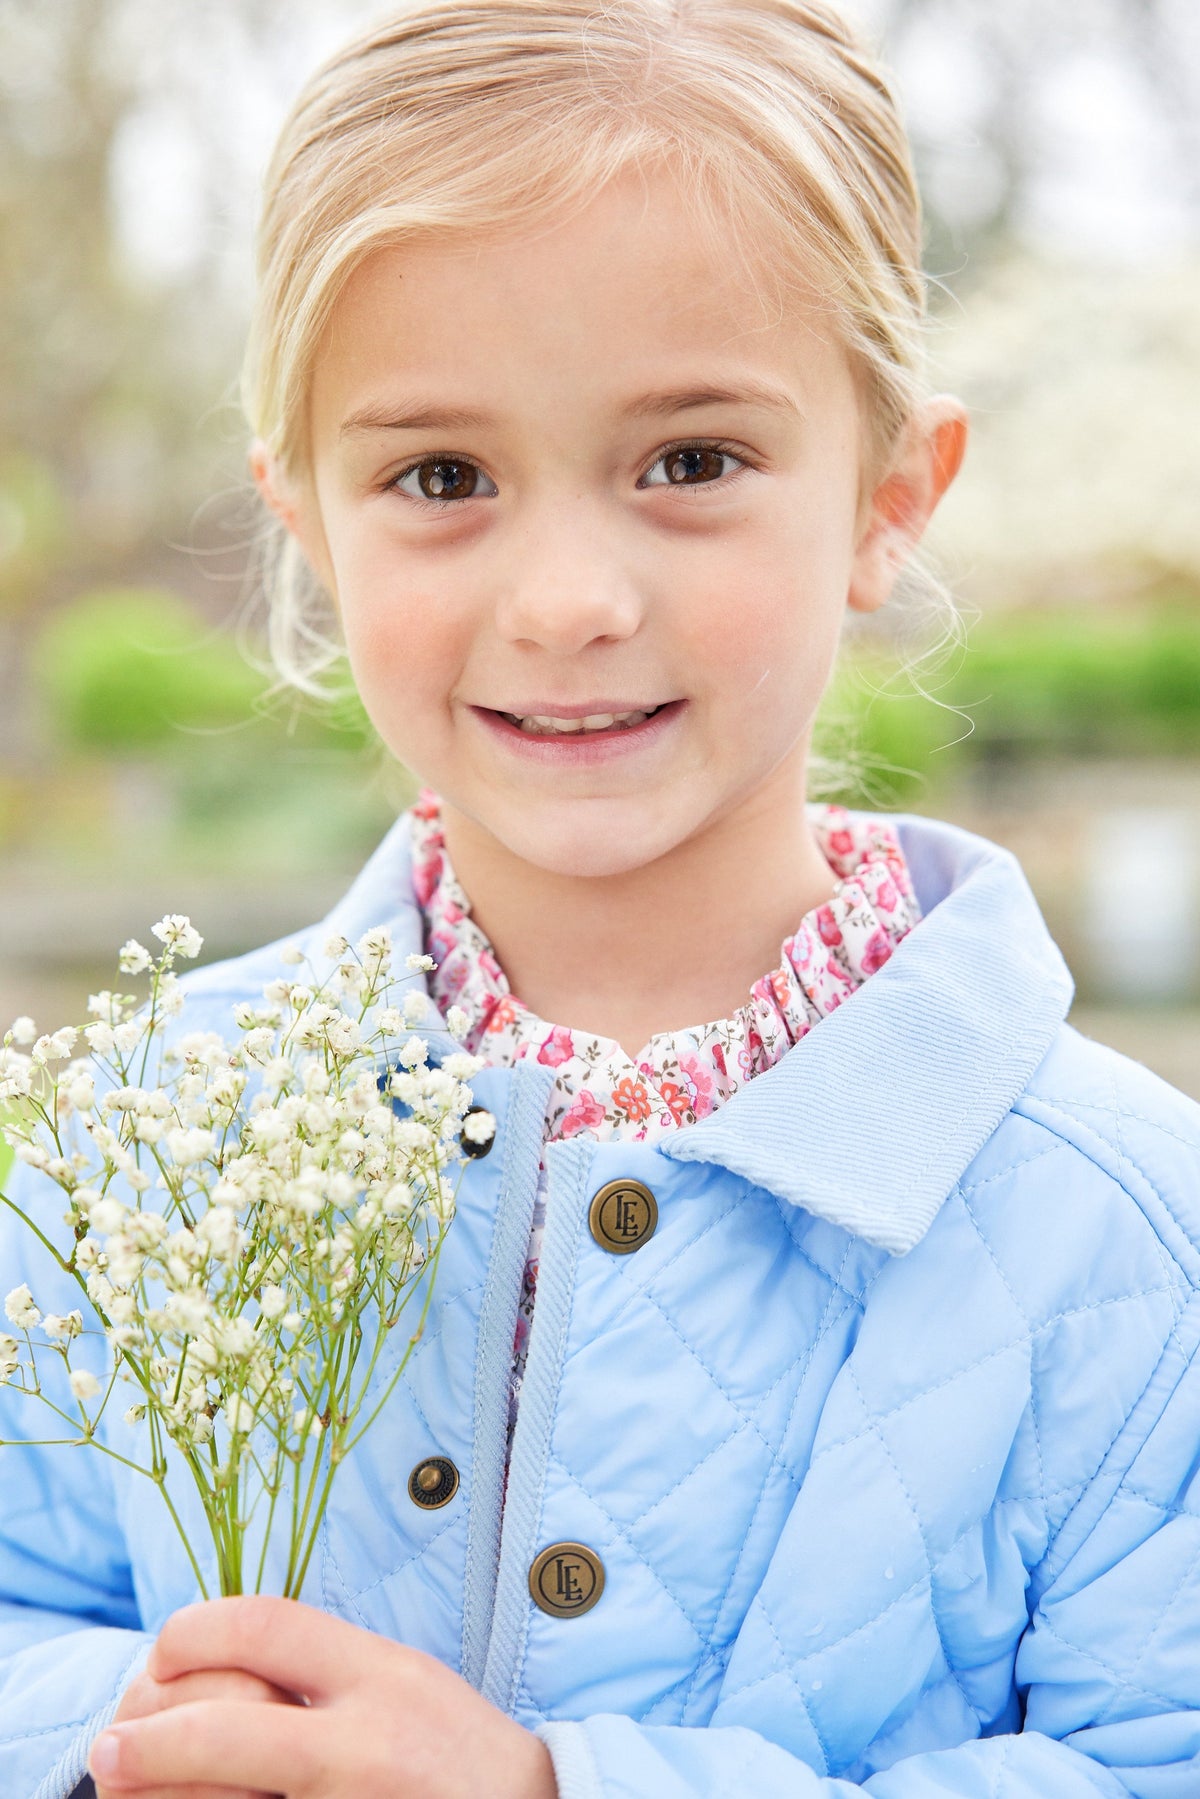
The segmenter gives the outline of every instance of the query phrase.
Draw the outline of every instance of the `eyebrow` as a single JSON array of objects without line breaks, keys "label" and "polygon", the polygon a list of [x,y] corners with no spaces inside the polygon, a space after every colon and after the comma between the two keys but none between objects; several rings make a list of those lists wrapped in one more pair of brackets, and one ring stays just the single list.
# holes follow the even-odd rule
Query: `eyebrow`
[{"label": "eyebrow", "polygon": [[[715,405],[747,405],[802,416],[795,399],[785,391],[753,379],[735,385],[672,389],[641,394],[618,409],[622,418],[663,417]],[[431,405],[403,409],[395,406],[374,404],[356,410],[340,426],[340,436],[376,431],[475,430],[488,429],[497,423],[495,416],[478,410]]]}]

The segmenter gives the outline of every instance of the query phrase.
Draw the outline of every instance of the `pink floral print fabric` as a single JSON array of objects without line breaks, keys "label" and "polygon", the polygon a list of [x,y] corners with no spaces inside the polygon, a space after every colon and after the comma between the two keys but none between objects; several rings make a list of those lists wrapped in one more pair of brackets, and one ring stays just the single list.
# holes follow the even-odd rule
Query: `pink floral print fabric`
[{"label": "pink floral print fabric", "polygon": [[[586,1134],[598,1140],[645,1140],[707,1117],[751,1079],[771,1066],[884,964],[921,915],[896,831],[882,818],[854,818],[836,805],[809,808],[809,826],[836,879],[835,898],[807,913],[781,947],[779,966],[754,983],[746,1002],[729,1018],[656,1035],[632,1058],[617,1042],[540,1019],[513,994],[491,944],[475,922],[446,853],[438,795],[425,789],[412,811],[414,885],[425,923],[425,948],[436,964],[430,979],[430,994],[441,1012],[456,1004],[469,1018],[463,1047],[494,1065],[508,1066],[528,1057],[556,1070],[546,1115],[545,1141]],[[536,1293],[538,1251],[544,1222],[545,1176],[542,1172],[519,1311],[510,1408],[510,1434],[515,1417]]]}]

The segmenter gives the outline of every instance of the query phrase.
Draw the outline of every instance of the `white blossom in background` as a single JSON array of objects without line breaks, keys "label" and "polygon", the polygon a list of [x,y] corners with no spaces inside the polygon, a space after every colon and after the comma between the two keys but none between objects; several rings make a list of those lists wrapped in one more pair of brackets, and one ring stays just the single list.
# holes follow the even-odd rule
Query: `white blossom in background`
[{"label": "white blossom in background", "polygon": [[961,395],[972,413],[971,442],[963,469],[936,513],[929,538],[956,585],[972,600],[997,603],[1080,599],[1144,587],[1147,577],[1175,576],[1183,587],[1200,585],[1200,514],[1196,483],[1195,370],[1200,364],[1200,263],[1182,256],[1173,263],[1107,267],[1017,259],[996,270],[936,325],[929,343],[936,383]]},{"label": "white blossom in background", "polygon": [[[405,975],[394,977],[391,931],[379,926],[352,944],[338,934],[324,943],[325,978],[297,943],[280,952],[281,973],[234,1012],[235,1038],[168,1025],[187,1009],[172,963],[197,956],[203,941],[186,916],[170,915],[152,927],[158,957],[131,937],[118,954],[122,973],[147,978],[145,998],[107,990],[89,997],[87,1024],[39,1036],[31,1019],[17,1019],[0,1044],[0,1103],[11,1119],[3,1131],[19,1159],[44,1174],[66,1203],[57,1243],[42,1193],[31,1216],[56,1304],[65,1276],[88,1304],[43,1314],[28,1283],[12,1288],[3,1304],[11,1332],[0,1333],[0,1385],[55,1404],[60,1422],[80,1413],[78,1434],[60,1439],[119,1455],[167,1493],[165,1446],[170,1444],[199,1490],[216,1551],[221,1593],[261,1589],[268,1538],[254,1570],[242,1566],[248,1519],[264,1494],[288,1548],[284,1595],[299,1595],[336,1469],[385,1402],[421,1332],[442,1240],[455,1210],[455,1170],[494,1135],[495,1119],[473,1106],[469,1082],[482,1063],[459,1049],[431,1068],[428,1042],[410,1029],[433,1016],[426,995],[392,989],[433,966],[427,956],[408,957]],[[379,1358],[409,1299],[419,1292],[423,1310],[365,1423],[358,1415]],[[102,1336],[108,1372],[72,1364],[72,1353]],[[119,1423],[105,1415],[118,1380],[136,1389]],[[171,1506],[202,1594],[209,1596],[198,1559]],[[60,1363],[53,1387],[43,1375],[47,1357]]]}]

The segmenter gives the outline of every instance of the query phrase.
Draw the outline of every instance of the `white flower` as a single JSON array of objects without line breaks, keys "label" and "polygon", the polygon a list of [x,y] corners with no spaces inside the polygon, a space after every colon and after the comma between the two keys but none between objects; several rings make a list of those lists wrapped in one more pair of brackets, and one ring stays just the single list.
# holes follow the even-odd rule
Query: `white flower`
[{"label": "white flower", "polygon": [[96,1201],[90,1207],[88,1216],[90,1227],[106,1235],[122,1230],[130,1210],[120,1201],[109,1196]]},{"label": "white flower", "polygon": [[470,1027],[470,1019],[465,1010],[459,1006],[453,1005],[448,1010],[446,1016],[446,1028],[453,1037],[460,1040],[465,1037]]},{"label": "white flower", "polygon": [[256,1062],[265,1062],[270,1059],[274,1044],[275,1032],[272,1027],[260,1026],[248,1030],[243,1039],[242,1049],[245,1056]]},{"label": "white flower", "polygon": [[83,1329],[82,1313],[78,1310],[74,1310],[65,1316],[47,1314],[43,1320],[43,1328],[48,1337],[58,1340],[67,1340],[81,1334]]},{"label": "white flower", "polygon": [[390,927],[383,924],[370,929],[360,938],[357,947],[359,956],[365,961],[380,961],[390,956],[392,949],[392,939]]},{"label": "white flower", "polygon": [[204,941],[191,924],[188,917],[181,915],[168,915],[152,927],[152,933],[170,949],[184,958],[191,959],[198,955]]},{"label": "white flower", "polygon": [[209,1208],[196,1226],[196,1236],[209,1247],[214,1257],[221,1262],[230,1263],[238,1259],[247,1243],[247,1234],[239,1225],[233,1211],[223,1205]]},{"label": "white flower", "polygon": [[197,1336],[210,1320],[213,1310],[212,1303],[206,1294],[195,1288],[191,1288],[185,1291],[169,1293],[166,1305],[172,1323],[186,1335]]},{"label": "white flower", "polygon": [[0,1048],[0,1071],[4,1075],[0,1080],[0,1103],[30,1096],[33,1090],[32,1064],[29,1058],[18,1056],[16,1052]]},{"label": "white flower", "polygon": [[95,1079],[89,1074],[85,1073],[77,1076],[66,1088],[67,1095],[75,1109],[81,1112],[91,1111],[95,1103]]},{"label": "white flower", "polygon": [[303,1321],[300,1313],[293,1311],[284,1315],[282,1322],[283,1328],[293,1333],[299,1330]]},{"label": "white flower", "polygon": [[116,1026],[112,1033],[115,1048],[122,1055],[131,1055],[143,1038],[144,1026],[137,1020],[130,1020]]},{"label": "white flower", "polygon": [[253,1406],[239,1395],[232,1395],[224,1402],[227,1421],[231,1430],[240,1434],[247,1434],[252,1430],[255,1420],[255,1414]]},{"label": "white flower", "polygon": [[94,1374],[88,1370],[81,1369],[72,1371],[69,1378],[69,1383],[73,1396],[80,1401],[93,1398],[101,1392],[101,1384]]},{"label": "white flower", "polygon": [[187,1433],[194,1444],[201,1445],[209,1441],[214,1433],[214,1427],[213,1420],[205,1413],[201,1412],[195,1415],[189,1422],[187,1429]]},{"label": "white flower", "polygon": [[52,1034],[39,1037],[33,1047],[31,1055],[34,1062],[39,1063],[66,1058],[70,1055],[78,1035],[76,1027],[67,1026]]},{"label": "white flower", "polygon": [[[91,1236],[86,1236],[78,1243],[75,1252],[77,1265],[86,1272],[98,1266],[103,1266],[106,1260],[99,1242]],[[76,1198],[81,1193],[83,1189],[76,1189]]]},{"label": "white flower", "polygon": [[176,1165],[183,1168],[203,1161],[214,1152],[216,1141],[214,1134],[210,1129],[177,1130],[168,1131],[166,1138],[167,1147]]},{"label": "white flower", "polygon": [[136,940],[131,938],[124,945],[119,953],[119,966],[124,973],[138,974],[149,967],[152,959],[149,951]]},{"label": "white flower", "polygon": [[134,1125],[134,1134],[138,1141],[153,1144],[161,1140],[166,1132],[166,1126],[163,1120],[152,1116],[138,1116]]},{"label": "white flower", "polygon": [[37,1036],[37,1030],[33,1019],[26,1015],[21,1015],[13,1021],[9,1031],[6,1035],[19,1045],[28,1045],[34,1042]]},{"label": "white flower", "polygon": [[302,949],[295,944],[285,947],[280,953],[280,961],[287,966],[299,966],[303,964],[306,958]]},{"label": "white flower", "polygon": [[437,966],[433,958],[427,954],[411,954],[406,957],[405,965],[408,970],[414,972],[429,972],[434,970]]},{"label": "white flower", "polygon": [[469,1143],[484,1144],[490,1142],[495,1135],[496,1123],[494,1116],[488,1112],[482,1110],[466,1116],[462,1128],[462,1135]]},{"label": "white flower", "polygon": [[130,1406],[124,1414],[124,1422],[128,1425],[133,1426],[141,1422],[146,1416],[147,1406],[143,1403],[137,1403]]},{"label": "white flower", "polygon": [[114,1290],[107,1276],[95,1266],[87,1276],[86,1281],[87,1292],[94,1305],[101,1310],[106,1310],[113,1297]]},{"label": "white flower", "polygon": [[484,1065],[484,1059],[459,1050],[446,1057],[442,1063],[443,1070],[456,1080],[469,1081]]},{"label": "white flower", "polygon": [[18,1357],[19,1344],[17,1339],[7,1334],[0,1334],[0,1384],[8,1383],[19,1364]]},{"label": "white flower", "polygon": [[349,951],[349,943],[345,936],[335,933],[326,939],[322,952],[325,957],[333,961],[340,961]]},{"label": "white flower", "polygon": [[169,1016],[178,1016],[184,1009],[185,997],[177,976],[171,972],[160,977],[157,1000],[158,1011]]},{"label": "white flower", "polygon": [[333,1053],[341,1057],[351,1057],[361,1046],[362,1041],[360,1027],[356,1021],[346,1016],[339,1016],[330,1021],[327,1035],[330,1048]]},{"label": "white flower", "polygon": [[[389,1036],[395,1036],[408,1025],[418,1022],[424,1014],[424,1006],[418,1015],[410,1020],[397,1007],[387,1007],[380,1011],[375,1021],[377,1033]],[[421,995],[411,995],[407,998],[425,998]]]},{"label": "white flower", "polygon": [[404,1067],[411,1070],[424,1063],[428,1052],[428,1043],[415,1035],[407,1040],[396,1053],[396,1059]]},{"label": "white flower", "polygon": [[49,1151],[43,1144],[18,1141],[14,1147],[14,1153],[17,1159],[27,1165],[43,1171],[47,1169],[51,1160]]},{"label": "white flower", "polygon": [[111,1054],[115,1043],[114,1031],[108,1023],[98,1021],[85,1027],[84,1035],[92,1052],[103,1057]]},{"label": "white flower", "polygon": [[41,1319],[41,1313],[33,1302],[30,1289],[26,1283],[8,1292],[5,1302],[5,1312],[10,1322],[16,1325],[19,1329],[28,1330],[37,1326]]},{"label": "white flower", "polygon": [[278,1285],[267,1284],[262,1287],[259,1301],[261,1314],[269,1321],[273,1321],[287,1311],[288,1297],[284,1289]]}]

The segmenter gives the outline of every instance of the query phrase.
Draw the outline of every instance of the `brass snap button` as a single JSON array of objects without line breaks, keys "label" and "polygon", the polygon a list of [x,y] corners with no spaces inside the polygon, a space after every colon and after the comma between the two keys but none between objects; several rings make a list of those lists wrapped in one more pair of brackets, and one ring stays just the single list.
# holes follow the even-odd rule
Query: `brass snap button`
[{"label": "brass snap button", "polygon": [[593,1196],[588,1215],[589,1227],[594,1240],[603,1248],[615,1254],[627,1254],[637,1249],[653,1235],[658,1221],[658,1208],[654,1195],[643,1182],[622,1178],[608,1183]]},{"label": "brass snap button", "polygon": [[443,1457],[431,1457],[416,1465],[409,1478],[408,1489],[412,1501],[423,1509],[437,1509],[450,1501],[458,1490],[459,1474],[453,1462]]},{"label": "brass snap button", "polygon": [[[482,1142],[473,1141],[465,1132],[460,1137],[460,1146],[463,1154],[470,1158],[476,1159],[484,1157],[490,1153],[495,1139],[495,1133]],[[474,1115],[489,1109],[476,1103],[467,1108],[463,1115],[464,1121]]]},{"label": "brass snap button", "polygon": [[542,1551],[533,1562],[529,1576],[529,1590],[535,1604],[548,1615],[565,1618],[581,1615],[597,1603],[604,1589],[605,1575],[603,1564],[593,1550],[577,1542],[559,1542]]}]

